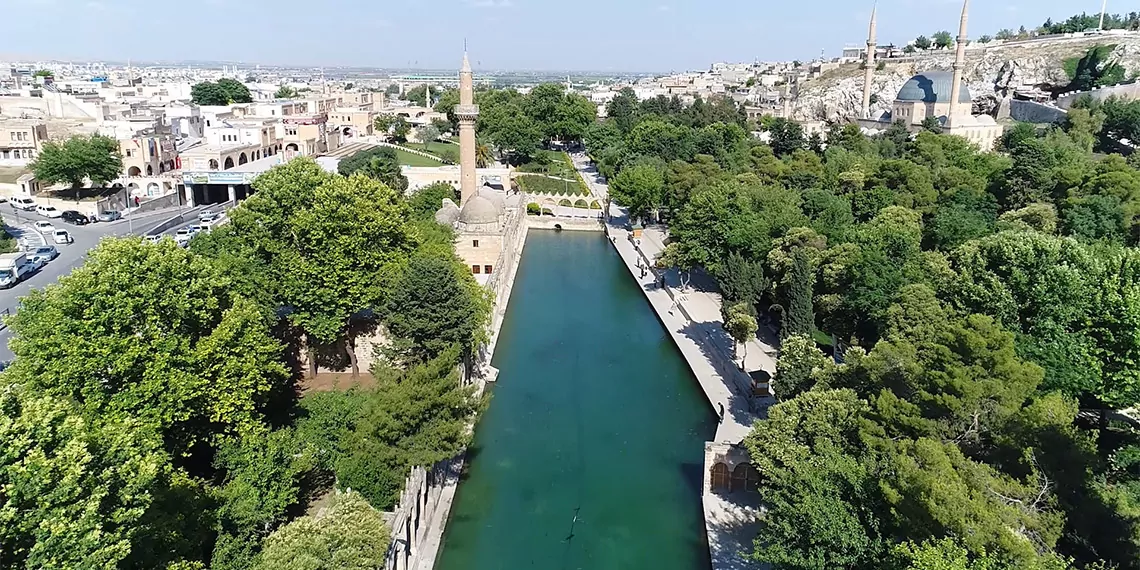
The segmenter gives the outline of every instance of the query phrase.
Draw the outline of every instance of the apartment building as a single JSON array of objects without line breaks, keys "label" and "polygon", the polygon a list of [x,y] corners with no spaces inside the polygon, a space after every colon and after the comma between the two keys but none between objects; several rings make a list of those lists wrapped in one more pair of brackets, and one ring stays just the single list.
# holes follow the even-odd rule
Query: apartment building
[{"label": "apartment building", "polygon": [[373,121],[378,114],[372,111],[346,107],[336,109],[328,115],[328,124],[340,130],[342,138],[353,138],[374,135]]},{"label": "apartment building", "polygon": [[48,140],[46,124],[41,121],[18,119],[0,119],[0,161],[11,161],[19,163],[31,162],[38,155],[44,142]]},{"label": "apartment building", "polygon": [[173,138],[169,136],[138,136],[119,140],[119,144],[123,165],[123,171],[127,177],[150,177],[173,171],[178,168],[178,157]]}]

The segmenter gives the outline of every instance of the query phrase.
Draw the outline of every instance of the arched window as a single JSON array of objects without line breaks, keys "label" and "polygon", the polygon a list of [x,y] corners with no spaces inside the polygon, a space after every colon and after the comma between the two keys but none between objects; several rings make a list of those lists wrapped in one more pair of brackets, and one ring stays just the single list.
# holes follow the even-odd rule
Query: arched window
[{"label": "arched window", "polygon": [[224,164],[224,168],[222,169],[229,169],[234,167],[234,162],[232,157],[226,157]]},{"label": "arched window", "polygon": [[743,490],[747,492],[756,492],[760,481],[760,477],[758,471],[749,463],[740,463],[732,472],[731,490],[735,491],[739,490]]},{"label": "arched window", "polygon": [[711,490],[715,492],[718,491],[725,491],[729,490],[730,484],[728,467],[723,463],[718,462],[713,467],[711,471]]},{"label": "arched window", "polygon": [[210,159],[209,162],[209,169],[212,170],[217,170],[219,166],[218,160],[214,159]]}]

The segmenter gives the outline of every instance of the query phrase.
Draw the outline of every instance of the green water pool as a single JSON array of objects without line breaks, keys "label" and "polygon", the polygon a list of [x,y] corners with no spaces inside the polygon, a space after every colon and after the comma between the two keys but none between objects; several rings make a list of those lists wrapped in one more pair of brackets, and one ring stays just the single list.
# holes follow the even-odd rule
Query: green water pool
[{"label": "green water pool", "polygon": [[489,408],[477,426],[465,476],[458,488],[437,566],[441,570],[587,569],[707,570],[709,563],[700,499],[704,443],[714,435],[716,419],[684,361],[606,238],[601,233],[530,231],[493,362],[501,370]]}]

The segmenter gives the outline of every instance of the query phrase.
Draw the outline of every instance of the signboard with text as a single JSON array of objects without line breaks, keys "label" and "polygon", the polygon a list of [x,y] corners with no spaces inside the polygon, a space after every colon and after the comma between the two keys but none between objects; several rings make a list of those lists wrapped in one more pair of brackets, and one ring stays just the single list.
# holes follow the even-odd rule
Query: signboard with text
[{"label": "signboard with text", "polygon": [[188,172],[183,174],[183,182],[188,185],[209,184],[250,184],[259,173],[251,172]]}]

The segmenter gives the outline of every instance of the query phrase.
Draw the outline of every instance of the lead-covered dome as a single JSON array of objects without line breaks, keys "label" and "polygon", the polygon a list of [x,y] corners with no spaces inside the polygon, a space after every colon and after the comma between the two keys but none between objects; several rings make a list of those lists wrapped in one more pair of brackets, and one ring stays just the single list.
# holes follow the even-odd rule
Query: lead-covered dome
[{"label": "lead-covered dome", "polygon": [[459,219],[461,211],[459,207],[450,198],[445,198],[443,201],[442,206],[435,214],[435,220],[442,225],[452,225]]},{"label": "lead-covered dome", "polygon": [[473,225],[498,223],[499,219],[499,210],[491,200],[484,196],[477,194],[467,200],[460,211],[459,222]]},{"label": "lead-covered dome", "polygon": [[[953,81],[953,74],[949,72],[934,71],[917,74],[910,78],[903,86],[896,97],[896,101],[910,101],[930,103],[950,103]],[[970,103],[972,99],[967,86],[961,82],[958,103]]]}]

